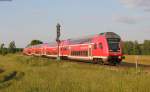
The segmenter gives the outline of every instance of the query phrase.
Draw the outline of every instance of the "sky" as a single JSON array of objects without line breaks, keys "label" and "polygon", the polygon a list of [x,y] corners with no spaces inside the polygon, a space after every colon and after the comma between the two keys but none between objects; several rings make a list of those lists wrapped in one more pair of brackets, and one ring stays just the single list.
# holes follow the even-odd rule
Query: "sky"
[{"label": "sky", "polygon": [[10,41],[15,41],[17,47],[24,47],[32,41],[30,40],[37,39],[41,40],[46,43],[53,41],[55,41],[56,35],[56,24],[59,23],[61,24],[61,39],[75,38],[83,36],[97,34],[103,32],[107,32],[109,31],[114,32],[120,35],[124,41],[130,40],[134,41],[135,40],[142,42],[147,39],[150,40],[150,0],[0,0],[0,43],[6,43],[6,48]]}]

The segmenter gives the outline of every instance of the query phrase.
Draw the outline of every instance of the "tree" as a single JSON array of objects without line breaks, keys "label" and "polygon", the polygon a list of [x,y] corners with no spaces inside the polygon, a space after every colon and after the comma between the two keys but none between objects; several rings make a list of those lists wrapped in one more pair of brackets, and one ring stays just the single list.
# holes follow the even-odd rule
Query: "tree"
[{"label": "tree", "polygon": [[8,52],[7,48],[5,48],[5,44],[3,42],[0,46],[0,54],[2,55],[6,55]]},{"label": "tree", "polygon": [[5,44],[3,43],[0,45],[0,49],[3,49]]},{"label": "tree", "polygon": [[141,48],[143,44],[139,44],[138,41],[133,41],[135,42],[131,41],[125,41],[124,43],[123,50],[124,54],[134,55],[138,55],[142,54],[142,49]]},{"label": "tree", "polygon": [[32,40],[28,46],[40,44],[43,44],[43,42],[39,40]]},{"label": "tree", "polygon": [[134,45],[133,49],[134,48],[133,50],[133,54],[136,55],[140,55],[141,53],[140,43],[139,45],[137,40],[136,42],[135,40]]},{"label": "tree", "polygon": [[14,41],[11,41],[9,44],[8,51],[9,49],[9,53],[15,53],[16,51],[16,46]]},{"label": "tree", "polygon": [[8,53],[8,49],[7,48],[3,48],[1,52],[1,53],[3,56],[7,54]]},{"label": "tree", "polygon": [[23,48],[16,48],[16,52],[22,52],[23,50]]},{"label": "tree", "polygon": [[124,43],[123,50],[124,54],[130,54],[128,55],[134,54],[133,49],[134,51],[134,43],[131,41],[125,41]]},{"label": "tree", "polygon": [[2,51],[4,47],[4,43],[3,42],[0,46],[0,54],[2,54]]},{"label": "tree", "polygon": [[145,40],[142,47],[142,54],[149,55],[150,55],[150,40]]}]

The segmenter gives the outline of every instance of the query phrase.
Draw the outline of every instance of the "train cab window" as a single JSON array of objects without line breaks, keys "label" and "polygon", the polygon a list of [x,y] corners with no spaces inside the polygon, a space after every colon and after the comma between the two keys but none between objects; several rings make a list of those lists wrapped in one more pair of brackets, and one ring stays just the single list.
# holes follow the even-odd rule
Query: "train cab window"
[{"label": "train cab window", "polygon": [[99,48],[102,49],[103,49],[102,43],[99,43]]},{"label": "train cab window", "polygon": [[97,49],[97,44],[95,42],[94,47],[94,49]]}]

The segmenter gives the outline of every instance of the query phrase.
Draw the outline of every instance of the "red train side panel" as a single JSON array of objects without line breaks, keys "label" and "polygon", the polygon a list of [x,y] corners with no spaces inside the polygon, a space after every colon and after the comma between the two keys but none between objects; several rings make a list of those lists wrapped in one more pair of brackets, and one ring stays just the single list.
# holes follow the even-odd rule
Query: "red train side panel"
[{"label": "red train side panel", "polygon": [[[79,39],[72,39],[64,40],[60,42],[59,52],[59,56],[62,58],[75,59],[84,60],[88,60],[93,62],[110,63],[120,63],[122,60],[122,54],[121,39],[118,35],[112,32],[107,32],[103,33],[87,37],[77,38]],[[23,53],[27,54],[28,55],[36,55],[40,56],[42,55],[52,57],[57,57],[58,53],[58,48],[57,43],[53,42],[55,43],[44,44],[33,46],[28,47],[24,49]]]}]

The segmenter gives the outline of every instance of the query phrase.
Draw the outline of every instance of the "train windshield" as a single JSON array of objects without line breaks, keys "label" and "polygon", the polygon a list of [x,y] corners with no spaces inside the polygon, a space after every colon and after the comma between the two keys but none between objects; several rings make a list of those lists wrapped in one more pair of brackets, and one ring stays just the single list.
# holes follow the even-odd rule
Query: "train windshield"
[{"label": "train windshield", "polygon": [[115,52],[119,50],[120,49],[119,46],[120,39],[118,38],[108,38],[107,41],[108,41],[109,49],[110,50]]}]

